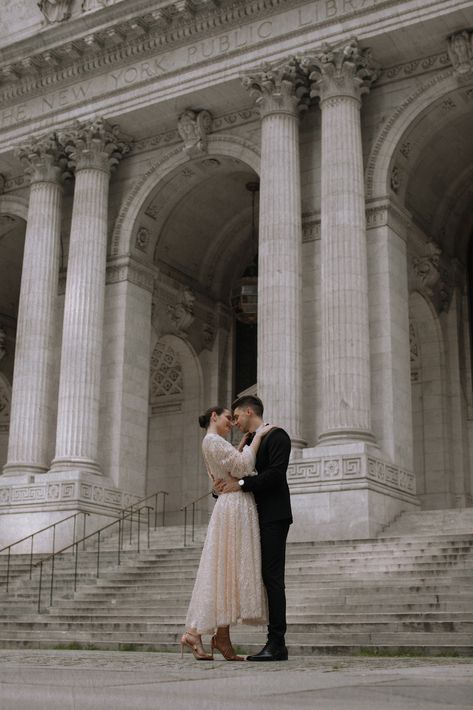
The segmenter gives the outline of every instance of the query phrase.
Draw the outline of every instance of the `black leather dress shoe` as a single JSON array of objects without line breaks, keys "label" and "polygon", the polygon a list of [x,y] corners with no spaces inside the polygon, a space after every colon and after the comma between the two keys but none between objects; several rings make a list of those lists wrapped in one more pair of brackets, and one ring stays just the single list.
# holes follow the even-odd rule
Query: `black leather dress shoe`
[{"label": "black leather dress shoe", "polygon": [[275,647],[268,644],[257,654],[251,656],[247,656],[247,661],[270,662],[273,661],[284,661],[288,660],[288,651],[286,646],[281,646]]}]

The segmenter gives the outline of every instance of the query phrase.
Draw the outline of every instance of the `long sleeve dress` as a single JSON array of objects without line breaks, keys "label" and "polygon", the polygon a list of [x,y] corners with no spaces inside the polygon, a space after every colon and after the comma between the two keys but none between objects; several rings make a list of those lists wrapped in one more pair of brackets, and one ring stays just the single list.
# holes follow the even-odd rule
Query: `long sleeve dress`
[{"label": "long sleeve dress", "polygon": [[[201,634],[213,634],[217,627],[240,623],[261,625],[267,623],[267,608],[266,595],[261,574],[261,555],[258,516],[253,494],[239,492],[220,494],[216,501],[210,520],[186,620],[186,628]],[[251,475],[254,470],[254,455],[248,446],[240,452],[218,434],[208,433],[202,442],[202,452],[210,477],[227,479]]]}]

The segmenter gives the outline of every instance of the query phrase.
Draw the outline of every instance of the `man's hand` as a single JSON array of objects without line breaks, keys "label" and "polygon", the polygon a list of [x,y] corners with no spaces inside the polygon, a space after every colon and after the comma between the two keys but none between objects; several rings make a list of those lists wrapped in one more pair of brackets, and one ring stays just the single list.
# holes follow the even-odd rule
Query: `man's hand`
[{"label": "man's hand", "polygon": [[223,493],[236,492],[240,490],[240,486],[237,479],[233,478],[229,480],[223,479],[216,479],[214,486],[215,490],[219,493]]}]

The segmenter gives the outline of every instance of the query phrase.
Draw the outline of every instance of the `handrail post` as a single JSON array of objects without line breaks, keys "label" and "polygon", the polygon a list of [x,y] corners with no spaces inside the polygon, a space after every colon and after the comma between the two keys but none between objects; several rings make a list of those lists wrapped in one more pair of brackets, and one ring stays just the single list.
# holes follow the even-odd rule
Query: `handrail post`
[{"label": "handrail post", "polygon": [[165,527],[165,507],[166,497],[168,494],[168,493],[163,491],[162,494],[163,494],[163,498],[162,517],[162,527]]},{"label": "handrail post", "polygon": [[[75,516],[74,514],[73,525],[73,530],[72,543],[75,543],[76,539],[76,525],[77,515],[79,515],[80,514],[76,514]],[[74,546],[72,549],[72,553],[74,554]]]},{"label": "handrail post", "polygon": [[75,559],[74,580],[74,593],[77,589],[77,577],[78,567],[79,547],[79,543],[75,543]]},{"label": "handrail post", "polygon": [[41,560],[40,565],[39,583],[38,592],[38,613],[41,613],[41,596],[42,588],[43,568],[43,563]]},{"label": "handrail post", "polygon": [[9,588],[9,580],[10,566],[11,546],[8,547],[7,565],[6,584],[6,591],[8,594]]},{"label": "handrail post", "polygon": [[186,546],[187,525],[187,506],[185,506],[184,509],[184,546]]},{"label": "handrail post", "polygon": [[53,600],[53,593],[54,579],[55,561],[55,557],[54,554],[51,558],[51,574],[50,595],[50,606],[52,606]]},{"label": "handrail post", "polygon": [[147,547],[148,551],[150,547],[150,508],[151,507],[147,506]]},{"label": "handrail post", "polygon": [[132,541],[132,535],[133,517],[133,509],[131,509],[130,514],[130,532],[129,543],[131,547]]},{"label": "handrail post", "polygon": [[192,543],[194,543],[194,539],[195,521],[195,500],[192,504]]},{"label": "handrail post", "polygon": [[100,566],[100,528],[97,532],[97,566],[96,577],[99,578]]},{"label": "handrail post", "polygon": [[29,578],[31,581],[32,577],[33,557],[34,535],[35,534],[31,535],[30,555],[29,575]]},{"label": "handrail post", "polygon": [[85,546],[86,528],[86,521],[87,513],[85,512],[83,512],[83,550],[85,550]]},{"label": "handrail post", "polygon": [[138,512],[138,516],[137,533],[137,549],[138,555],[140,552],[140,533],[141,513],[141,508],[136,512]]},{"label": "handrail post", "polygon": [[121,563],[120,553],[121,551],[121,545],[122,525],[122,518],[119,518],[118,523],[119,527],[118,534],[118,540],[117,557],[117,561],[119,567]]},{"label": "handrail post", "polygon": [[53,534],[52,551],[53,556],[55,552],[55,547],[56,529],[56,524],[57,523],[53,524]]},{"label": "handrail post", "polygon": [[157,525],[157,514],[158,496],[158,492],[156,492],[154,496],[154,514],[155,512],[154,519],[154,528],[156,531]]}]

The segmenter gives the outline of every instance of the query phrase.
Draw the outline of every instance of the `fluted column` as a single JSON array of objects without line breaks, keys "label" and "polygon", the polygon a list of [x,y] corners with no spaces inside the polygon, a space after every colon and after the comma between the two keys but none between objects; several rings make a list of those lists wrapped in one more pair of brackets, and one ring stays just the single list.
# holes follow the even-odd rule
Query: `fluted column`
[{"label": "fluted column", "polygon": [[258,351],[257,388],[269,418],[286,428],[295,447],[303,446],[301,430],[302,369],[301,342],[301,253],[302,243],[299,146],[299,109],[304,106],[300,99],[307,92],[305,79],[294,60],[275,66],[267,66],[243,79],[244,86],[254,95],[261,114],[261,154],[258,277]]},{"label": "fluted column", "polygon": [[355,41],[333,49],[327,48],[302,62],[310,74],[311,96],[319,96],[322,115],[321,198],[322,347],[323,393],[323,430],[318,441],[325,444],[358,440],[373,441],[371,430],[370,381],[370,355],[364,183],[360,113],[361,95],[367,91],[377,75],[377,69],[368,52],[362,52]]},{"label": "fluted column", "polygon": [[94,473],[101,472],[97,463],[98,445],[101,360],[102,355],[108,212],[108,198],[110,170],[128,149],[127,143],[119,139],[117,129],[98,119],[83,124],[78,123],[58,137],[67,151],[76,176],[67,271],[58,402],[58,417],[56,439],[56,452],[52,470],[77,469]]},{"label": "fluted column", "polygon": [[57,301],[63,168],[64,156],[54,134],[39,138],[19,148],[17,154],[31,178],[31,183],[24,251],[17,328],[8,453],[8,461],[4,468],[4,474],[39,473],[48,470],[51,454],[50,450],[54,412],[53,399],[53,353]]}]

